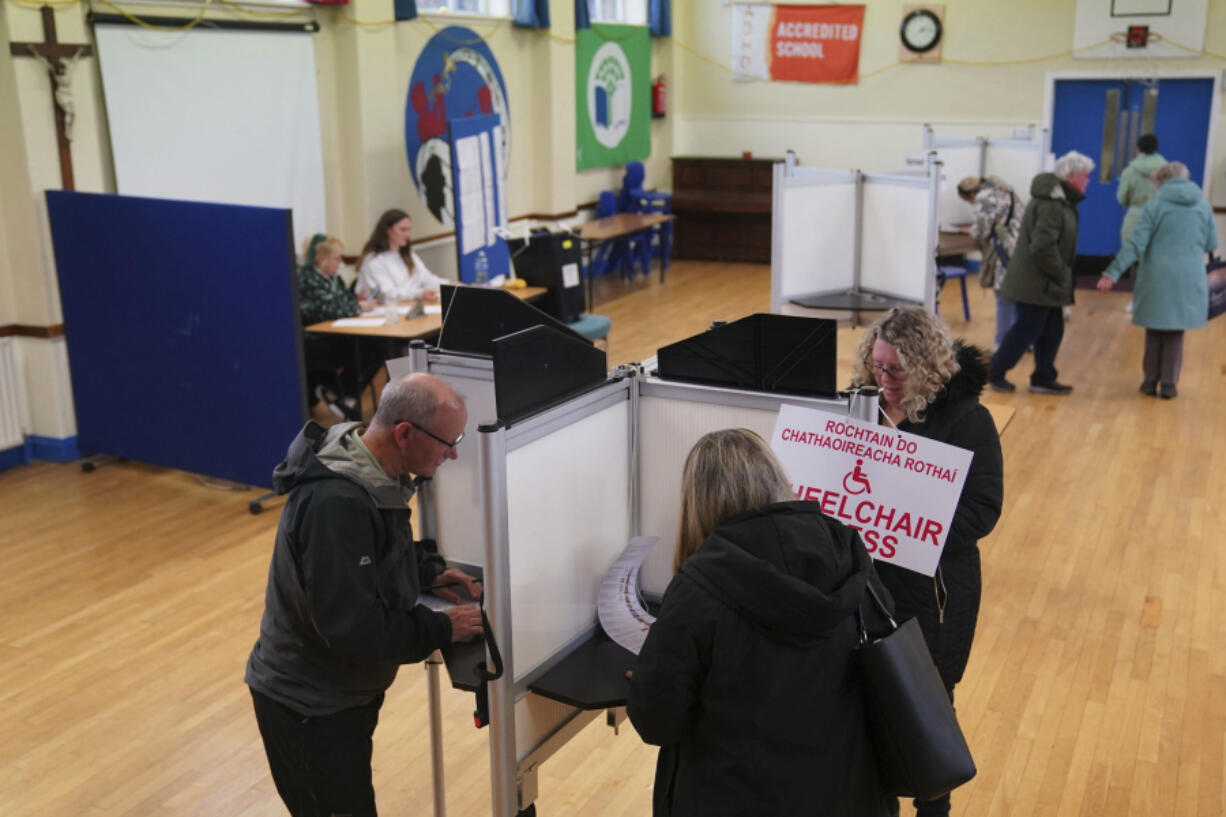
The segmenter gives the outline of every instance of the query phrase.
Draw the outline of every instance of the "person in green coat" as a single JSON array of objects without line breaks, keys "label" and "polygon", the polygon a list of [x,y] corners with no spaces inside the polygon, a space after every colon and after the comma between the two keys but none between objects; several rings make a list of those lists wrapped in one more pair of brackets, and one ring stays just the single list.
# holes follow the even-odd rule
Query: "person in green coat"
[{"label": "person in green coat", "polygon": [[1120,175],[1116,196],[1119,204],[1127,209],[1120,228],[1121,245],[1126,243],[1140,216],[1142,208],[1152,196],[1156,188],[1152,178],[1153,173],[1168,161],[1158,152],[1159,142],[1154,134],[1142,134],[1137,141],[1138,155],[1132,160]]},{"label": "person in green coat", "polygon": [[1188,178],[1188,168],[1179,161],[1160,166],[1153,175],[1157,191],[1144,207],[1135,228],[1119,253],[1104,272],[1097,285],[1101,292],[1109,291],[1130,266],[1137,264],[1132,321],[1146,328],[1141,393],[1169,399],[1174,397],[1181,366],[1184,330],[1202,327],[1208,320],[1208,288],[1205,255],[1217,247],[1218,239],[1212,210],[1198,186]]},{"label": "person in green coat", "polygon": [[994,391],[1015,392],[1015,386],[1004,377],[1020,360],[1028,348],[1033,347],[1035,367],[1030,379],[1029,391],[1047,394],[1068,395],[1073,387],[1058,382],[1054,361],[1064,334],[1063,307],[1073,303],[1074,273],[1079,220],[1076,205],[1083,199],[1094,164],[1091,158],[1071,150],[1056,162],[1052,172],[1040,173],[1033,179],[1017,242],[1009,261],[1001,295],[1017,304],[1016,320],[1005,334],[992,359],[989,370],[989,384]]}]

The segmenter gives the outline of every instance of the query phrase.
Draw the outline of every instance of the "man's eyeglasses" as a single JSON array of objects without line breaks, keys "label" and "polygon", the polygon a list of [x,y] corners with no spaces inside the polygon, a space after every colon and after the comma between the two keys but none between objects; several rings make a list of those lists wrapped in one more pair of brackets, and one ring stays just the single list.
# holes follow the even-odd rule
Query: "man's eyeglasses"
[{"label": "man's eyeglasses", "polygon": [[449,448],[456,448],[464,438],[465,433],[461,432],[459,436],[452,442],[438,436],[422,426],[412,421],[405,421],[415,429],[425,434],[434,440]]},{"label": "man's eyeglasses", "polygon": [[877,363],[872,363],[871,367],[874,372],[879,375],[887,375],[891,378],[897,380],[905,378],[906,372],[905,368],[898,366],[887,366]]}]

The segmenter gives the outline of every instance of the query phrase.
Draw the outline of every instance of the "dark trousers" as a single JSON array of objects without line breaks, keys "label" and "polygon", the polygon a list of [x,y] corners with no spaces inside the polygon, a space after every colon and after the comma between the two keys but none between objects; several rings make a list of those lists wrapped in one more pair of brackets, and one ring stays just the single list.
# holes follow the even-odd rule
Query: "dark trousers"
[{"label": "dark trousers", "polygon": [[369,704],[321,717],[305,717],[252,689],[255,713],[276,788],[292,817],[376,817],[371,765],[373,733],[383,699],[382,695]]},{"label": "dark trousers", "polygon": [[1063,310],[1059,307],[1041,307],[1017,302],[1016,320],[1006,333],[991,361],[989,375],[991,380],[999,381],[1015,366],[1029,348],[1033,345],[1035,367],[1031,377],[1031,384],[1042,384],[1055,382],[1058,375],[1053,363],[1063,337],[1064,329]]},{"label": "dark trousers", "polygon": [[1146,329],[1143,365],[1144,379],[1149,382],[1159,382],[1172,385],[1177,383],[1181,369],[1184,332],[1180,330],[1171,331]]}]

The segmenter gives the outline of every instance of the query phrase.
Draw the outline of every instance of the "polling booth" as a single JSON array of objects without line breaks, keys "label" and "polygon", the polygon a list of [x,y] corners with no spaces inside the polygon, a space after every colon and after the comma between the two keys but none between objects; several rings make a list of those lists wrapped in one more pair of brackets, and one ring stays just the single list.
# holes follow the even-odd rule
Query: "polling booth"
[{"label": "polling booth", "polygon": [[921,305],[933,310],[936,296],[937,206],[941,165],[931,154],[922,170],[886,173],[808,168],[788,162],[774,165],[772,237],[772,312],[788,311],[791,306],[823,310],[883,310],[900,305]]},{"label": "polling booth", "polygon": [[1033,139],[1012,139],[989,137],[962,138],[937,135],[931,125],[923,125],[923,149],[925,155],[935,154],[942,167],[942,178],[937,203],[937,219],[940,230],[953,230],[973,222],[974,208],[958,196],[957,183],[967,176],[997,176],[1013,187],[1023,201],[1028,199],[1031,180],[1050,166],[1051,137],[1049,129],[1041,128]]},{"label": "polling booth", "polygon": [[[408,357],[389,362],[389,373],[428,372],[448,382],[467,402],[470,434],[454,460],[420,487],[421,529],[448,559],[482,575],[491,640],[475,650],[443,650],[453,685],[476,692],[478,718],[488,715],[493,815],[502,817],[533,812],[539,765],[602,712],[611,726],[621,722],[627,690],[624,674],[635,657],[599,630],[596,606],[603,578],[631,540],[642,535],[660,537],[641,569],[644,595],[659,597],[670,579],[678,525],[682,466],[691,447],[706,431],[747,426],[770,438],[781,406],[814,407],[872,422],[878,413],[875,391],[840,395],[835,384],[835,322],[786,315],[755,315],[661,348],[655,359],[606,372],[603,353],[587,341],[566,335],[542,312],[539,325],[518,330],[508,314],[528,307],[504,292],[455,292],[437,348],[414,344]],[[435,764],[436,804],[443,790],[440,761]],[[432,707],[437,711],[437,675],[431,682]],[[439,733],[432,728],[433,752],[440,757]]]}]

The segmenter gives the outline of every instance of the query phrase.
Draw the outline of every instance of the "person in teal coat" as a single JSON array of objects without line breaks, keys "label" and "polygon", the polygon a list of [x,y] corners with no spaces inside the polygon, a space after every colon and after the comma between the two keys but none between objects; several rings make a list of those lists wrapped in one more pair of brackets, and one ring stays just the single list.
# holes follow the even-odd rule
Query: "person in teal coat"
[{"label": "person in teal coat", "polygon": [[1205,325],[1208,313],[1208,290],[1205,255],[1217,247],[1218,239],[1212,210],[1198,186],[1188,178],[1190,172],[1182,162],[1172,162],[1157,168],[1153,177],[1158,190],[1143,208],[1138,223],[1119,253],[1104,272],[1097,285],[1101,292],[1109,291],[1132,264],[1137,263],[1132,321],[1146,328],[1146,336],[1141,393],[1169,399],[1174,397],[1181,365],[1184,331]]}]

